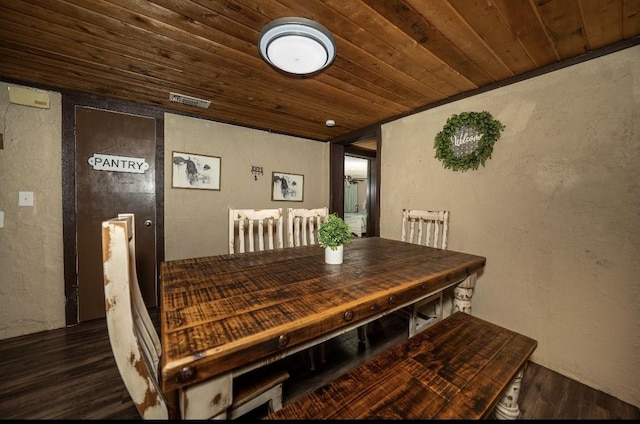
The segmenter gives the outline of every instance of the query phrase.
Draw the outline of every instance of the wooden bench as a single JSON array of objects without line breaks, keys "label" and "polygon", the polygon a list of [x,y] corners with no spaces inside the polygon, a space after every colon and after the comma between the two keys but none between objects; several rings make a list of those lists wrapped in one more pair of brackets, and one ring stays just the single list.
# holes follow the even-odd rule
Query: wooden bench
[{"label": "wooden bench", "polygon": [[330,383],[269,415],[266,419],[480,419],[489,417],[494,408],[497,419],[516,419],[519,415],[517,400],[523,369],[538,344],[535,340],[462,312],[457,312],[405,341],[378,355]]}]

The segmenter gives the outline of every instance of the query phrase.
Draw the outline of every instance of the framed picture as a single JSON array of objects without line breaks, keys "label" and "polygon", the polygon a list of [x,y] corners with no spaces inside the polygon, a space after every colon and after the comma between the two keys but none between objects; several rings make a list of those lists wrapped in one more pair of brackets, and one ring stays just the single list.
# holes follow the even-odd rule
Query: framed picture
[{"label": "framed picture", "polygon": [[303,201],[304,185],[304,175],[294,174],[279,172],[272,172],[272,201],[290,201],[301,202]]},{"label": "framed picture", "polygon": [[220,190],[220,181],[221,161],[220,157],[200,155],[196,154],[179,152],[173,152],[172,157],[172,187],[177,188],[207,189],[210,190]]}]

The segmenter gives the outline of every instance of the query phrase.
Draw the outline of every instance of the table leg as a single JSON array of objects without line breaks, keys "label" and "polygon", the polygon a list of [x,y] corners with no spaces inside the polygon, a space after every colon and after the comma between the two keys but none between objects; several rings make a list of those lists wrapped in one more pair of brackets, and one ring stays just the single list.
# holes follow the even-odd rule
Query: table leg
[{"label": "table leg", "polygon": [[519,395],[521,383],[523,376],[524,366],[512,381],[499,402],[496,406],[495,411],[495,415],[496,419],[507,420],[514,420],[518,418],[520,414],[519,407],[517,403]]},{"label": "table leg", "polygon": [[454,295],[452,307],[452,314],[456,312],[461,311],[466,313],[471,314],[471,299],[473,295],[473,290],[475,286],[476,282],[477,274],[473,273],[460,283],[454,288]]},{"label": "table leg", "polygon": [[363,325],[357,328],[358,340],[361,343],[366,343],[366,324]]},{"label": "table leg", "polygon": [[179,398],[180,414],[183,419],[227,419],[227,409],[233,404],[233,373],[225,373],[187,387],[181,391]]}]

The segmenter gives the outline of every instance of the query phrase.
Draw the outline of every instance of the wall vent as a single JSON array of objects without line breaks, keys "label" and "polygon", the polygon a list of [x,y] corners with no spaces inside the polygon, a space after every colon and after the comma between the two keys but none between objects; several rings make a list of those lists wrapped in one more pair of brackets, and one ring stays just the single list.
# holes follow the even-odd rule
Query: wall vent
[{"label": "wall vent", "polygon": [[192,106],[203,108],[208,108],[211,103],[210,101],[197,98],[181,94],[171,92],[169,97],[170,101],[187,105]]}]

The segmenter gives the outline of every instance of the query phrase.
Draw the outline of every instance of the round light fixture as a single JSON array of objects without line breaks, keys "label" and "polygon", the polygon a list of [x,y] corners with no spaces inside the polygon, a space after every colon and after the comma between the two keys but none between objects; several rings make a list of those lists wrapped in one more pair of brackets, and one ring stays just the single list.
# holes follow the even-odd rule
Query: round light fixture
[{"label": "round light fixture", "polygon": [[283,17],[269,23],[262,29],[259,40],[259,51],[264,60],[273,66],[288,73],[299,75],[308,75],[313,74],[329,66],[335,58],[336,52],[334,40],[330,32],[323,26],[309,19],[296,17]]}]

